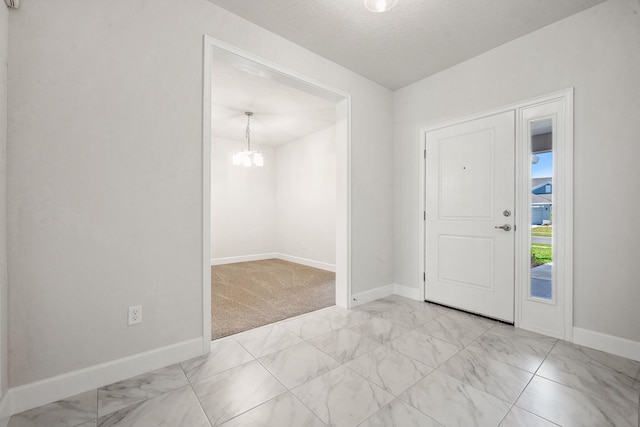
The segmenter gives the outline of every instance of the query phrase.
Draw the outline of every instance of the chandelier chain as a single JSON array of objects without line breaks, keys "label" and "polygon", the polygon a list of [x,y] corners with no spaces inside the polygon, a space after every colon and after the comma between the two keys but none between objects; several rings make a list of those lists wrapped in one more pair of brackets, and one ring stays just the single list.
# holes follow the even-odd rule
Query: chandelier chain
[{"label": "chandelier chain", "polygon": [[263,167],[264,163],[264,159],[261,153],[257,150],[252,150],[250,143],[250,119],[253,114],[252,112],[244,112],[247,117],[247,123],[245,131],[245,136],[247,140],[247,148],[235,153],[232,159],[234,165],[239,165],[247,167],[255,166],[259,167]]},{"label": "chandelier chain", "polygon": [[247,144],[249,152],[251,150],[250,143],[250,120],[252,113],[245,113],[247,116],[247,124],[245,136],[247,140]]}]

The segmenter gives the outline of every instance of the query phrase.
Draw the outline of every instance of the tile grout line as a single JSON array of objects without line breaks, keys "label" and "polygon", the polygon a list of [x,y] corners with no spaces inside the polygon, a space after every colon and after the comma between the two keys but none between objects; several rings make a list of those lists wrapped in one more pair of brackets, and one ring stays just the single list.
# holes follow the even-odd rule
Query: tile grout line
[{"label": "tile grout line", "polygon": [[[339,363],[339,364],[335,369],[339,367],[344,366],[344,363],[337,360],[332,356],[323,351],[310,343],[306,340],[294,333],[290,331],[286,328],[284,328],[287,332],[301,339],[301,342],[286,347],[280,350],[258,357],[250,351],[238,340],[234,336],[235,334],[224,338],[230,339],[234,339],[244,350],[248,352],[254,360],[238,366],[233,368],[230,368],[222,372],[224,372],[242,366],[255,361],[264,369],[268,372],[270,376],[274,378],[286,391],[282,393],[243,412],[225,421],[225,423],[265,404],[289,392],[295,400],[299,402],[313,414],[319,420],[326,425],[318,416],[315,412],[310,409],[306,404],[298,399],[292,391],[292,390],[285,385],[276,377],[273,374],[259,359],[274,354],[284,351],[290,348],[303,342],[309,345],[325,354],[332,359]],[[200,398],[195,392],[193,388],[193,384],[187,376],[187,379],[196,397],[201,408],[204,412],[210,424],[213,425],[202,405]],[[275,327],[278,322],[275,322],[269,325],[264,325],[272,328]],[[307,316],[311,313],[304,313],[306,314],[298,315],[302,318]],[[346,325],[341,325],[341,328],[349,329]],[[331,321],[328,317],[323,316],[326,320]],[[320,376],[319,375],[306,382],[308,382]],[[215,374],[207,377],[209,378],[220,373]],[[182,369],[184,373],[184,369],[181,364]],[[287,320],[294,319],[292,318],[286,319]],[[332,333],[331,331],[326,334]],[[295,316],[296,319],[299,316]],[[357,334],[354,330],[353,332]],[[186,371],[185,374],[186,377]]]},{"label": "tile grout line", "polygon": [[[170,365],[152,370],[136,376],[128,378],[100,387],[96,389],[96,426],[99,419],[113,414],[131,407],[134,405],[141,405],[153,399],[170,393],[185,387],[190,383],[180,363]],[[100,415],[100,390],[104,388],[109,387],[115,384],[135,378],[147,375],[152,375],[153,373],[173,365],[177,365],[184,376],[184,379],[187,380],[187,384],[165,391],[159,394],[150,396],[138,401],[131,402],[123,407]],[[123,401],[123,398],[119,399]]]},{"label": "tile grout line", "polygon": [[[265,355],[260,357],[257,357],[246,348],[241,342],[236,339],[232,335],[224,338],[233,339],[249,354],[255,359],[244,364],[226,370],[219,373],[228,371],[255,361],[276,381],[286,390],[284,392],[277,395],[266,401],[259,404],[240,413],[225,421],[223,424],[228,422],[240,416],[257,408],[282,396],[288,393],[290,393],[294,399],[295,399],[299,402],[313,414],[319,420],[326,425],[318,416],[318,415],[309,408],[293,394],[292,390],[284,384],[262,363],[260,359],[286,350],[291,348],[299,344],[304,343],[312,345],[294,333],[285,328],[287,332],[301,339],[301,342],[286,347],[282,349]],[[200,405],[203,410],[202,404],[199,397],[195,392],[195,390],[193,390],[197,397]],[[306,313],[298,316],[305,317],[310,313]],[[213,426],[213,423],[209,419],[207,414],[207,418],[210,424]],[[218,373],[207,377],[208,378],[220,374]],[[275,327],[275,323],[267,326]],[[193,387],[191,381],[189,380],[190,385]],[[330,356],[334,361],[335,359],[329,355],[326,356]],[[311,346],[315,348],[317,347]],[[317,350],[321,351],[320,349]],[[205,413],[206,416],[206,410]]]},{"label": "tile grout line", "polygon": [[[508,409],[500,420],[498,426],[503,422],[506,417],[510,412],[519,398],[535,376],[537,372],[553,349],[559,340],[556,340],[551,348],[547,353],[534,372],[532,373],[526,370],[498,360],[496,360],[488,355],[474,351],[468,348],[470,346],[492,330],[500,325],[500,323],[496,323],[466,346],[461,349],[460,351],[438,366],[433,372],[437,371],[444,375],[446,375],[464,384],[498,399],[510,405]],[[527,383],[512,402],[505,401],[505,400],[473,385],[467,383],[440,371],[441,368],[449,361],[465,350],[479,355],[495,362],[501,363],[510,367],[520,370],[529,374],[532,374]],[[546,420],[547,419],[536,414],[532,414],[541,417]]]},{"label": "tile grout line", "polygon": [[[377,340],[372,340],[380,345],[352,359],[343,362],[336,359],[332,356],[327,354],[326,352],[310,343],[307,339],[303,341],[307,343],[338,362],[339,364],[337,367],[329,371],[310,380],[310,381],[337,369],[343,367],[362,378],[363,380],[379,387],[386,392],[390,394],[393,398],[390,402],[380,408],[359,423],[359,425],[363,423],[372,417],[384,408],[390,405],[395,400],[401,400],[396,396],[388,391],[383,387],[367,378],[347,365],[348,363],[376,350],[393,341],[390,339],[385,343],[381,343]],[[371,313],[366,313],[371,317],[368,319],[350,326],[341,325],[341,328],[348,329],[360,336],[368,338],[351,329],[353,327],[371,320],[376,315]],[[299,401],[313,414],[324,424],[326,424],[314,411],[296,397],[292,390],[290,391],[294,398]],[[411,331],[415,329],[399,323],[388,320],[391,323],[406,327],[408,331],[400,335],[403,336]],[[300,387],[309,382],[308,380],[307,382],[299,385],[296,388]],[[319,335],[327,335],[334,331],[331,331],[326,334]],[[334,321],[333,320],[326,317],[327,320]],[[316,336],[312,339],[318,338]],[[399,336],[395,339],[401,338]],[[362,310],[360,311],[364,312],[366,311]]]},{"label": "tile grout line", "polygon": [[97,388],[96,391],[96,415],[96,427],[98,427],[98,423],[99,417],[98,418],[99,412],[99,392],[100,388]]},{"label": "tile grout line", "polygon": [[[265,366],[264,366],[260,360],[256,359],[257,362],[277,381],[285,388],[286,392],[283,393],[251,409],[252,410],[287,393],[291,394],[292,397],[302,405],[322,423],[326,426],[326,423],[310,408],[294,394],[292,390],[283,383]],[[317,376],[304,383],[299,385],[293,388],[297,388],[315,379],[344,365],[328,354],[327,356],[339,363],[337,367],[323,374]],[[304,343],[310,345],[325,354],[326,354],[305,340],[300,337]],[[287,349],[291,347],[287,347],[287,348],[279,351],[278,353]]]},{"label": "tile grout line", "polygon": [[200,398],[194,389],[192,384],[190,382],[189,384],[189,388],[190,387],[192,392],[196,398],[197,401],[199,406],[207,421],[211,427],[214,425],[209,417],[208,413],[206,411],[203,406]]},{"label": "tile grout line", "polygon": [[[271,372],[259,359],[260,359],[253,354],[241,343],[237,340],[234,340],[253,357],[255,361],[257,361],[259,365],[269,373],[278,383],[282,385],[285,390],[287,390],[287,391],[278,395],[267,401],[263,402],[260,404],[248,409],[245,411],[241,413],[236,415],[228,420],[225,421],[225,423],[239,416],[243,415],[243,414],[252,410],[277,398],[287,393],[291,393],[294,398],[299,401],[287,386],[286,386],[276,377]],[[336,369],[341,366],[343,366],[348,369],[355,374],[361,377],[366,381],[370,381],[365,377],[364,377],[356,371],[345,365],[349,362],[358,358],[354,358],[344,362],[337,361],[341,364],[339,366],[334,369]],[[195,390],[193,389],[193,385],[190,379],[186,376],[186,371],[185,373],[184,369],[180,363],[180,365],[181,369],[187,380],[191,388],[195,395]],[[276,352],[271,353],[267,355],[262,356],[262,357],[266,357],[272,354],[278,353],[286,350],[298,344],[293,344],[295,345],[288,346]],[[355,331],[351,329],[354,325],[351,326],[343,325],[342,328],[348,329],[360,336],[364,337],[364,336]],[[372,352],[384,345],[380,343],[380,342],[376,340],[376,344],[380,344],[375,348],[366,352],[365,354]],[[418,328],[423,325],[422,324],[412,328],[406,328],[410,331],[403,334],[401,335],[404,335],[408,333],[413,330],[418,330]],[[445,362],[441,364],[436,368],[429,374],[427,376],[439,369],[446,362]],[[427,323],[440,317],[442,317],[446,315],[444,314],[440,316],[438,316],[425,323]],[[463,351],[465,347],[461,347],[456,354],[456,355]],[[306,340],[305,340],[300,337],[303,340],[300,342],[304,342],[310,345],[313,345]],[[198,399],[198,401],[202,410],[204,411],[204,408],[203,408],[199,398]],[[308,409],[317,417],[317,414],[316,414],[309,408],[301,402]],[[364,320],[361,322],[357,322],[356,324],[364,323],[368,321]],[[394,400],[399,398],[390,393],[393,397],[394,396]],[[336,359],[331,356],[332,355],[327,355],[330,357],[334,360]],[[211,420],[208,420],[210,424],[212,425]],[[308,381],[310,381],[318,377],[315,377]],[[270,325],[275,328],[275,323],[274,325]],[[377,383],[372,383],[377,385],[380,387]],[[443,340],[444,342],[448,342],[449,341]],[[391,343],[392,340],[387,341]],[[316,349],[318,347],[312,346]],[[331,321],[331,318],[327,320]],[[291,333],[291,330],[287,332]],[[296,335],[297,337],[296,333],[291,335]],[[361,357],[363,355],[361,355],[357,357]],[[451,356],[455,358],[455,355]],[[384,389],[384,386],[380,388]],[[332,332],[328,332],[327,334],[331,333]],[[399,336],[395,339],[400,338]],[[197,395],[196,393],[196,397],[199,397]],[[303,317],[306,315],[302,315]],[[421,380],[416,381],[417,382]],[[251,362],[246,362],[249,363]],[[232,369],[234,368],[229,368]],[[206,416],[206,411],[205,414]],[[207,418],[208,419],[208,415]]]},{"label": "tile grout line", "polygon": [[[563,383],[556,380],[545,377],[541,375],[533,375],[536,377],[563,387],[567,388],[588,398],[591,398],[603,402],[620,409],[624,409],[624,406],[609,399],[592,393],[590,392],[584,391],[577,389],[572,386]],[[640,405],[638,409],[639,411],[639,417],[640,415]],[[518,409],[523,409],[522,407]]]},{"label": "tile grout line", "polygon": [[[288,391],[292,396],[297,401],[302,405],[312,414],[324,425],[327,426],[327,425],[318,415],[293,393],[292,389],[288,389]],[[294,388],[302,387],[301,386],[307,383],[304,383]],[[335,369],[343,365],[339,365],[338,367],[334,368]],[[330,370],[326,373],[331,372]],[[317,376],[313,379],[318,378]]]},{"label": "tile grout line", "polygon": [[[298,344],[300,343],[295,343],[287,346],[279,350],[266,354],[259,356],[254,355],[243,343],[236,339],[236,342],[241,346],[256,360],[260,358],[265,357],[283,350],[285,350]],[[286,332],[303,341],[305,341],[303,339],[294,333],[290,331],[286,328],[282,327],[285,331]],[[269,325],[266,325],[273,329],[276,327],[276,323]],[[267,334],[269,335],[272,333],[270,332]],[[246,331],[244,332],[248,332],[250,331]]]},{"label": "tile grout line", "polygon": [[193,384],[191,380],[187,374],[181,362],[179,365],[187,379],[189,387],[190,387],[192,392],[196,398],[196,400],[201,410],[210,426],[211,427],[214,425],[211,421],[208,415],[203,406],[200,398],[193,387]]},{"label": "tile grout line", "polygon": [[531,377],[527,382],[527,383],[522,389],[518,395],[514,400],[509,409],[505,414],[498,425],[500,425],[511,411],[515,407],[530,413],[552,423],[557,425],[556,423],[538,414],[536,414],[525,409],[516,406],[516,403],[536,376],[537,376],[537,373],[553,350],[557,344],[559,340],[557,338],[556,340],[551,348],[540,363]]},{"label": "tile grout line", "polygon": [[[232,367],[203,378],[199,378],[196,382],[213,377],[217,375],[249,364],[249,363],[256,362],[272,376],[279,384],[283,386],[286,391],[274,397],[232,417],[222,423],[224,424],[248,412],[289,392],[290,392],[289,388],[280,382],[260,361],[256,356],[248,350],[236,339],[231,335],[223,338],[233,340],[254,359],[245,363]],[[200,398],[193,387],[193,383],[184,370],[181,363],[180,365],[185,375],[193,393],[198,401],[198,404],[202,410],[210,425],[213,427],[214,425],[209,416],[202,405],[202,402]],[[285,351],[288,347],[279,351]]]},{"label": "tile grout line", "polygon": [[[515,403],[522,395],[533,379],[537,376],[539,376],[553,382],[557,382],[541,376],[537,374],[553,350],[558,344],[558,340],[555,340],[549,351],[546,354],[533,373],[523,370],[523,371],[531,374],[531,378],[529,380],[512,403],[508,402],[506,403],[510,403],[509,409],[502,418],[501,422],[503,421],[515,405]],[[419,329],[423,324],[418,325],[414,327],[407,326],[406,324],[398,323],[388,319],[383,319],[395,324],[403,326],[407,330],[399,336],[393,339],[398,339],[414,330],[421,332]],[[382,346],[392,342],[391,339],[383,343],[377,340],[375,340],[378,345],[377,347],[368,351],[357,357],[344,362],[339,362],[340,366],[345,365],[351,361],[377,350]],[[475,339],[465,347],[459,347],[459,349],[455,355],[448,359],[449,360],[457,355],[461,352],[465,350],[469,346],[492,330],[498,325],[496,324],[485,330],[480,336]],[[365,321],[358,322],[354,325],[349,326],[345,325],[341,325],[341,328],[348,329],[357,334],[362,335],[352,329],[354,326],[366,323],[368,321],[364,320]],[[425,324],[432,321],[442,317],[447,315],[446,314],[442,314],[435,317],[424,323]],[[546,420],[547,419],[531,412],[518,407],[519,409]],[[444,362],[434,369],[434,371],[440,371],[442,367],[446,362]],[[497,361],[497,362],[505,364],[514,368],[522,370],[522,369],[514,366],[508,363]],[[481,356],[486,357],[490,360],[496,360],[491,357],[481,353],[479,353]],[[373,314],[369,313],[372,318],[380,316],[376,316],[377,313]],[[303,342],[310,344],[309,340],[303,339]],[[394,400],[399,399],[397,400],[403,401],[396,396],[394,396]],[[432,337],[434,337],[427,332],[422,332]],[[380,387],[385,388],[374,382],[372,382]],[[326,354],[328,354],[318,348],[314,346],[316,348]],[[564,384],[558,382],[558,384],[565,386]],[[470,385],[472,388],[478,388],[474,386]],[[566,387],[573,389],[573,387],[568,386]],[[328,356],[333,359],[333,356],[329,355]],[[354,371],[355,373],[360,375],[357,371]],[[445,343],[450,341],[444,340]],[[405,356],[410,357],[401,353],[399,353]],[[369,418],[375,414],[374,412]],[[441,338],[435,337],[435,338],[439,339]],[[346,367],[352,370],[352,368]],[[331,320],[330,318],[326,320]],[[261,366],[263,364],[260,362]],[[427,376],[431,374],[430,372]],[[292,390],[286,388],[290,391]],[[485,391],[480,389],[479,389],[481,391]],[[419,382],[419,380],[415,382]],[[473,351],[474,350],[468,350]]]},{"label": "tile grout line", "polygon": [[[485,333],[478,337],[472,342],[465,347],[466,350],[489,359],[509,366],[526,372],[535,375],[537,371],[553,348],[554,348],[558,340],[557,338],[551,348],[547,353],[536,370],[533,372],[515,365],[511,363],[504,361],[498,360],[494,358],[487,354],[483,353],[480,351],[469,348],[469,347],[484,336],[492,330],[497,327],[505,324],[498,323],[486,331]],[[516,327],[512,325],[507,325],[514,328]]]},{"label": "tile grout line", "polygon": [[[542,375],[538,375],[537,372],[542,366],[544,362],[558,343],[563,340],[557,339],[552,349],[549,353],[545,358],[537,370],[535,375],[542,379],[567,388],[573,391],[581,394],[588,398],[597,399],[595,400],[601,401],[613,406],[621,409],[625,407],[625,406],[606,397],[596,394],[591,391],[577,389],[571,385],[562,382]],[[624,374],[616,371],[612,368],[608,368],[605,364],[604,367],[592,366],[597,369],[613,370],[613,372],[627,376]],[[640,427],[640,394],[639,392],[638,413],[638,417],[639,423],[638,427]]]},{"label": "tile grout line", "polygon": [[[391,393],[394,397],[392,401],[375,412],[363,422],[371,418],[385,407],[390,406],[395,400],[407,405],[426,417],[439,423],[439,421],[399,397],[408,390],[431,375],[439,369],[446,361],[441,364],[437,367],[434,367],[421,360],[418,360],[398,350],[396,350],[391,346],[391,342],[401,339],[404,336],[414,331],[422,333],[432,338],[435,338],[444,342],[451,344],[447,341],[430,335],[417,329],[425,324],[442,317],[446,316],[445,312],[427,321],[413,327],[390,320],[389,321],[406,327],[409,331],[382,345],[390,344],[391,350],[411,360],[419,362],[433,369],[429,373],[416,381],[404,390],[403,392],[396,396]],[[457,353],[451,356],[448,360],[454,357],[461,351],[464,350],[464,347],[461,348],[456,345],[452,344],[456,347],[460,348]]]}]

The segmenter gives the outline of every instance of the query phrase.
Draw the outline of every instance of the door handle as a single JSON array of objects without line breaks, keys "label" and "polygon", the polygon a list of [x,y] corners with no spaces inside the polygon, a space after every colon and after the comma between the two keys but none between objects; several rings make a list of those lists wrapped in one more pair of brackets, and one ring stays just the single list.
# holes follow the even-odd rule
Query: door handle
[{"label": "door handle", "polygon": [[494,228],[499,229],[501,229],[505,231],[510,231],[512,227],[508,224],[504,224],[506,225],[499,226],[495,226]]}]

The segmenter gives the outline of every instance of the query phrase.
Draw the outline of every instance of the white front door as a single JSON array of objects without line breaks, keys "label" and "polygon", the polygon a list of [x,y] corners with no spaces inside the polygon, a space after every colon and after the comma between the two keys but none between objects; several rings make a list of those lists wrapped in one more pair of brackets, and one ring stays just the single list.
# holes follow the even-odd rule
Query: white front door
[{"label": "white front door", "polygon": [[425,296],[427,300],[510,322],[514,321],[514,212],[515,115],[513,111],[499,114],[427,132],[426,137],[426,261]]}]

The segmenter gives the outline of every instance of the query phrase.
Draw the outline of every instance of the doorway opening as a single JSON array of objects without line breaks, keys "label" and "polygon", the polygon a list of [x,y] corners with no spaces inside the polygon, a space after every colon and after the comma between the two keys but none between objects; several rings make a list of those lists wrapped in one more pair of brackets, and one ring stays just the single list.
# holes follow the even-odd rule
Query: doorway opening
[{"label": "doorway opening", "polygon": [[[204,41],[203,150],[203,229],[203,334],[216,338],[282,319],[333,304],[347,308],[350,299],[349,264],[349,207],[350,100],[349,95],[216,40],[205,35]],[[247,150],[247,143],[260,152],[262,167],[233,165],[234,152]],[[239,313],[236,328],[228,321],[235,311],[245,306],[250,310]],[[234,298],[234,293],[240,299],[234,304],[220,304],[225,299]],[[228,312],[216,313],[217,309],[224,306]],[[247,323],[247,313],[255,318]]]}]

